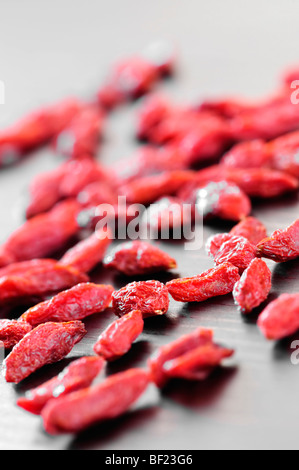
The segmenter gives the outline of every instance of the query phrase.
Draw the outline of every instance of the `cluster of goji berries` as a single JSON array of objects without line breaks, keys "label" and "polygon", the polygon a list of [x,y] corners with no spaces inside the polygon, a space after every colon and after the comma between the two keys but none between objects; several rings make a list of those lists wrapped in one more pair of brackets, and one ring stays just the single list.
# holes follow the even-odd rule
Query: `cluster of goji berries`
[{"label": "cluster of goji berries", "polygon": [[[18,383],[42,367],[65,358],[88,332],[84,320],[91,315],[98,315],[111,306],[116,317],[92,345],[94,354],[74,360],[58,375],[30,391],[18,400],[18,405],[28,411],[42,416],[45,429],[48,433],[77,432],[96,422],[117,417],[133,405],[150,383],[161,389],[174,378],[186,380],[205,380],[222,361],[234,355],[234,350],[216,343],[210,329],[199,328],[159,348],[143,368],[130,369],[105,378],[101,376],[107,363],[125,355],[143,332],[149,317],[168,314],[171,298],[178,302],[203,302],[210,298],[231,294],[239,310],[247,315],[267,300],[272,287],[271,272],[266,261],[285,262],[299,257],[299,218],[287,228],[276,230],[270,237],[262,222],[251,215],[254,198],[272,198],[299,190],[299,109],[291,104],[287,78],[275,95],[256,104],[229,100],[205,102],[195,106],[179,106],[162,96],[150,93],[158,81],[175,69],[175,51],[160,44],[137,57],[130,58],[116,65],[91,101],[87,103],[73,98],[34,113],[11,128],[0,133],[0,164],[7,165],[21,159],[33,148],[48,144],[67,160],[56,169],[38,176],[31,182],[25,222],[0,246],[0,306],[27,306],[26,311],[18,318],[0,320],[0,339],[8,353],[3,364],[3,373],[7,382]],[[171,229],[193,223],[199,213],[205,221],[213,217],[237,223],[229,233],[216,234],[206,241],[206,251],[213,261],[211,268],[192,277],[173,279],[166,284],[154,279],[155,273],[179,268],[175,259],[155,244],[139,240],[127,241],[112,248],[112,228],[121,212],[125,226],[133,219],[129,204],[146,205],[147,223],[160,230],[166,218]],[[148,93],[139,108],[135,133],[144,141],[137,152],[114,168],[105,167],[97,158],[101,139],[105,131],[105,123],[113,109]],[[299,293],[290,295],[285,294],[267,305],[259,316],[258,325],[268,339],[279,339],[299,330]],[[99,265],[131,279],[118,291],[112,285],[92,283],[91,272]],[[102,204],[111,206],[111,224],[102,229],[95,229],[100,216],[96,208]],[[118,206],[118,196],[126,196],[126,203],[122,209]],[[148,280],[135,279],[140,276],[151,276]],[[192,211],[184,211],[187,204]],[[92,229],[86,237],[86,228]]]}]

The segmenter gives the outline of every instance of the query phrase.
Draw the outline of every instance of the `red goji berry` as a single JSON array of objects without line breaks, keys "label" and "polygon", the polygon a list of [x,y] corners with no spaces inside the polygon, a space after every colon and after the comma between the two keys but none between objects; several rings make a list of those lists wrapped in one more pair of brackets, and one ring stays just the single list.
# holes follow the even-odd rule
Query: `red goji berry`
[{"label": "red goji berry", "polygon": [[182,186],[194,178],[196,172],[189,170],[183,170],[181,171],[173,171],[165,172],[155,175],[140,178],[127,183],[120,187],[120,193],[126,197],[129,203],[149,204],[164,196],[168,195],[170,196],[176,194]]},{"label": "red goji berry", "polygon": [[216,217],[227,220],[239,221],[250,214],[252,209],[249,197],[235,184],[225,181],[221,181],[219,182],[212,182],[196,191],[196,207],[204,217]]},{"label": "red goji berry", "polygon": [[104,265],[107,267],[112,267],[128,276],[140,275],[155,272],[173,269],[177,267],[176,261],[165,252],[151,244],[143,241],[130,241],[132,242],[121,243],[118,247],[108,254],[104,260]]},{"label": "red goji berry", "polygon": [[256,258],[250,262],[248,267],[243,273],[240,280],[235,284],[233,292],[233,297],[241,312],[247,314],[264,302],[267,298],[271,289],[271,272],[266,263],[260,259]]},{"label": "red goji berry", "polygon": [[54,400],[69,393],[85,388],[91,385],[96,376],[101,372],[105,364],[104,359],[96,356],[89,356],[76,359],[69,365],[58,375],[37,387],[28,391],[25,395],[17,400],[17,405],[33,414],[40,415],[42,410],[49,401],[50,400]]},{"label": "red goji berry", "polygon": [[29,218],[52,209],[55,204],[61,199],[60,186],[67,170],[66,165],[62,165],[57,169],[40,174],[34,178],[29,187],[29,201],[26,208],[26,217]]},{"label": "red goji berry", "polygon": [[208,238],[205,248],[208,255],[214,258],[219,251],[224,242],[231,240],[233,237],[233,235],[229,233],[221,233],[212,236]]},{"label": "red goji berry", "polygon": [[118,197],[113,186],[107,181],[96,181],[85,186],[78,194],[77,199],[80,204],[83,208],[96,207],[102,204],[106,204],[115,205],[118,201]]},{"label": "red goji berry", "polygon": [[53,143],[54,148],[57,152],[70,158],[79,158],[82,156],[88,155],[92,157],[96,156],[100,140],[102,135],[105,115],[103,111],[98,106],[92,105],[86,105],[76,114],[67,127],[60,132],[54,140]]},{"label": "red goji berry", "polygon": [[[194,221],[196,214],[193,206],[185,204],[182,200],[176,197],[171,197],[165,196],[152,203],[145,211],[142,216],[142,222],[150,231],[150,232],[158,235],[166,232],[165,238],[170,237],[170,231],[173,238],[181,238],[182,236],[181,228],[186,227],[190,228],[193,221]],[[154,234],[153,238],[155,238]]]},{"label": "red goji berry", "polygon": [[259,317],[257,323],[260,329],[266,338],[270,340],[279,340],[295,333],[299,328],[299,293],[293,294],[283,294],[269,304],[263,311]]},{"label": "red goji berry", "polygon": [[266,146],[265,141],[261,139],[255,139],[255,140],[243,142],[237,144],[230,149],[222,158],[220,163],[226,167],[233,168],[256,168],[267,167],[272,168],[271,158],[271,154]]},{"label": "red goji berry", "polygon": [[132,57],[121,62],[115,65],[111,71],[104,84],[100,88],[97,94],[99,104],[105,108],[110,109],[115,107],[125,101],[137,98],[148,92],[153,86],[158,79],[159,75],[157,67],[140,57]]},{"label": "red goji berry", "polygon": [[261,221],[254,217],[246,217],[231,229],[230,234],[234,236],[240,236],[245,238],[249,240],[253,245],[257,245],[260,241],[267,237],[267,230]]},{"label": "red goji berry", "polygon": [[169,281],[166,285],[170,294],[176,301],[185,302],[201,302],[213,297],[227,294],[232,292],[234,285],[240,278],[238,268],[227,262],[226,262],[199,275],[187,278],[180,278]]},{"label": "red goji berry", "polygon": [[51,434],[57,434],[67,432],[79,432],[93,424],[105,420],[111,419],[121,415],[127,411],[137,400],[145,390],[149,383],[149,377],[147,372],[140,369],[129,369],[127,371],[115,374],[109,377],[102,383],[66,395],[55,400],[50,400],[42,411],[42,415],[45,431]]},{"label": "red goji berry", "polygon": [[89,184],[95,182],[111,182],[112,180],[108,173],[108,171],[104,168],[95,160],[88,158],[83,158],[78,160],[70,160],[65,165],[65,169],[66,171],[60,185],[59,191],[60,191],[61,198],[68,197],[77,197],[80,192]]},{"label": "red goji berry", "polygon": [[258,257],[263,257],[271,259],[277,262],[285,262],[299,257],[299,218],[296,221],[284,230],[277,230],[269,237],[265,239],[258,243],[256,252]]},{"label": "red goji berry", "polygon": [[30,299],[39,298],[46,295],[52,294],[71,287],[77,284],[89,281],[88,276],[70,267],[60,265],[56,263],[52,265],[41,263],[40,267],[37,261],[35,268],[34,266],[26,271],[22,271],[6,275],[0,278],[0,305],[9,305],[13,304],[18,305],[29,302],[31,303]]},{"label": "red goji berry", "polygon": [[256,256],[256,246],[249,242],[246,238],[242,237],[233,236],[225,241],[223,243],[217,253],[215,254],[214,259],[216,265],[221,265],[226,262],[230,263],[235,266],[241,271],[247,268],[250,263]]},{"label": "red goji berry", "polygon": [[13,163],[21,158],[26,152],[47,142],[68,125],[70,121],[80,109],[82,105],[78,100],[71,98],[37,111],[33,112],[9,128],[0,132],[0,166]]},{"label": "red goji berry", "polygon": [[154,128],[164,119],[172,113],[173,107],[167,98],[163,96],[156,94],[150,94],[144,98],[140,107],[138,110],[137,115],[136,134],[139,139],[149,139],[150,141],[150,136]]},{"label": "red goji berry", "polygon": [[234,354],[234,350],[222,347],[213,343],[198,347],[178,357],[164,363],[164,369],[168,378],[181,378],[189,380],[205,380],[212,372],[215,368],[220,365],[223,359],[230,357]]},{"label": "red goji berry", "polygon": [[3,344],[4,348],[9,349],[13,348],[30,330],[31,332],[32,326],[28,323],[24,322],[20,322],[17,320],[2,319],[0,322],[0,340]]},{"label": "red goji berry", "polygon": [[20,320],[28,323],[35,327],[39,324],[47,322],[64,322],[76,320],[81,320],[93,314],[102,312],[108,307],[111,301],[114,288],[109,285],[100,285],[92,283],[81,283],[68,290],[59,293],[51,299],[38,304],[31,308],[21,315]]},{"label": "red goji berry", "polygon": [[126,354],[131,349],[132,344],[143,331],[144,323],[141,311],[136,310],[127,314],[115,321],[102,333],[101,333],[93,347],[94,352],[108,361],[112,361]]},{"label": "red goji berry", "polygon": [[24,336],[14,347],[10,353],[5,359],[3,365],[4,376],[7,382],[18,383],[40,368],[44,365],[60,361],[72,350],[73,346],[81,340],[87,332],[82,322],[77,321],[59,323],[49,322],[39,325]]},{"label": "red goji berry", "polygon": [[53,254],[57,251],[63,248],[68,241],[79,232],[80,228],[77,221],[77,217],[80,211],[80,206],[78,202],[74,200],[67,200],[59,203],[50,211],[36,216],[30,219],[12,233],[4,244],[2,248],[14,257],[15,261],[23,261],[32,259],[43,258]]},{"label": "red goji berry", "polygon": [[111,233],[98,230],[88,237],[84,239],[68,250],[60,260],[60,264],[74,268],[83,273],[91,272],[97,265],[103,261],[107,249],[112,242]]},{"label": "red goji berry", "polygon": [[162,147],[157,147],[150,145],[144,145],[131,156],[120,161],[116,170],[117,176],[122,184],[129,182],[137,178],[153,175],[165,171],[175,171],[188,169],[188,163],[183,152],[177,147],[179,146],[169,144]]},{"label": "red goji berry", "polygon": [[151,316],[162,315],[168,311],[169,305],[169,296],[167,287],[159,281],[151,280],[148,281],[132,282],[119,290],[114,292],[112,296],[112,304],[115,314],[120,317],[134,310],[140,310],[144,318]]},{"label": "red goji berry", "polygon": [[163,388],[171,378],[178,377],[190,380],[203,380],[207,378],[215,368],[221,364],[222,359],[229,357],[235,352],[230,349],[223,348],[215,343],[213,339],[213,331],[203,328],[199,328],[191,333],[182,336],[176,340],[159,348],[153,356],[149,359],[148,363],[151,379],[159,388]]}]

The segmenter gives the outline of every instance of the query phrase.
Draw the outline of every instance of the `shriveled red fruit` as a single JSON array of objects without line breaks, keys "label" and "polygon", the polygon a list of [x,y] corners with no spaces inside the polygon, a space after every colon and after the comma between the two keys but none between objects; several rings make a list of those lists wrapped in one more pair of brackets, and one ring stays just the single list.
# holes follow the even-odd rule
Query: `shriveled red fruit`
[{"label": "shriveled red fruit", "polygon": [[251,202],[249,198],[236,184],[225,181],[221,181],[217,182],[212,182],[205,186],[200,188],[196,192],[196,207],[204,217],[216,217],[227,220],[238,221],[248,216],[251,212]]},{"label": "shriveled red fruit", "polygon": [[209,237],[206,243],[205,247],[206,253],[210,256],[214,258],[220,249],[224,242],[225,242],[232,239],[233,235],[229,233],[219,233],[221,234],[216,234]]},{"label": "shriveled red fruit", "polygon": [[51,434],[72,433],[78,432],[83,430],[95,423],[114,418],[123,414],[133,405],[145,390],[149,384],[149,376],[147,372],[141,369],[129,369],[129,370],[115,374],[107,378],[104,382],[66,395],[55,400],[50,400],[42,411],[43,424],[46,431]]},{"label": "shriveled red fruit", "polygon": [[289,192],[293,192],[297,190],[299,186],[299,183],[297,179],[290,175],[281,171],[264,168],[251,168],[243,169],[227,168],[225,172],[226,176],[225,179],[233,182],[238,186],[250,197],[265,198],[265,199],[280,196]]},{"label": "shriveled red fruit", "polygon": [[258,168],[267,166],[271,169],[271,154],[267,150],[264,140],[260,139],[256,139],[251,141],[239,143],[232,147],[222,158],[220,163],[226,167],[235,168]]},{"label": "shriveled red fruit", "polygon": [[168,290],[166,286],[160,282],[155,280],[133,282],[128,284],[120,290],[114,292],[112,296],[112,305],[115,313],[120,317],[134,310],[140,310],[144,318],[152,316],[161,315],[165,314],[168,310],[169,306],[169,299]]},{"label": "shriveled red fruit", "polygon": [[88,237],[84,239],[68,250],[60,260],[60,264],[72,267],[83,273],[91,272],[98,264],[102,262],[108,248],[112,241],[111,233],[103,230],[98,230]]},{"label": "shriveled red fruit", "polygon": [[82,283],[70,289],[59,293],[51,299],[38,304],[31,308],[21,315],[20,320],[29,323],[33,326],[50,321],[55,322],[64,322],[83,319],[90,315],[104,311],[109,305],[111,301],[114,288],[109,285],[102,285],[91,283]]},{"label": "shriveled red fruit", "polygon": [[284,230],[279,229],[273,233],[270,237],[266,238],[260,242],[257,246],[257,256],[271,259],[277,262],[284,262],[295,259],[299,257],[299,218],[296,221]]},{"label": "shriveled red fruit", "polygon": [[242,313],[249,313],[267,299],[271,288],[271,272],[266,263],[260,259],[256,258],[250,262],[248,267],[243,273],[240,280],[234,285],[233,295],[235,302]]},{"label": "shriveled red fruit", "polygon": [[260,241],[267,237],[267,229],[260,220],[254,217],[246,217],[231,229],[230,234],[234,236],[240,236],[245,238],[249,240],[253,245],[257,245]]},{"label": "shriveled red fruit", "polygon": [[32,327],[29,323],[23,322],[19,322],[18,320],[2,319],[0,322],[0,341],[3,345],[5,349],[10,349],[14,347],[29,331],[31,331]]},{"label": "shriveled red fruit", "polygon": [[9,128],[5,129],[0,132],[0,166],[5,166],[21,159],[25,153],[47,142],[68,125],[70,121],[81,108],[82,104],[75,98],[69,98],[60,102],[32,112],[27,116],[23,118]]},{"label": "shriveled red fruit", "polygon": [[283,294],[269,304],[262,312],[258,319],[258,326],[266,338],[270,340],[279,340],[295,333],[299,328],[299,293],[293,294]]},{"label": "shriveled red fruit", "polygon": [[118,198],[115,189],[109,181],[97,181],[89,184],[82,189],[79,193],[77,199],[83,208],[96,207],[101,204],[117,204]]},{"label": "shriveled red fruit", "polygon": [[141,311],[135,310],[125,315],[112,323],[105,331],[101,333],[93,347],[94,352],[108,361],[114,360],[126,354],[131,348],[132,344],[143,331],[144,323]]},{"label": "shriveled red fruit", "polygon": [[122,243],[113,251],[106,256],[104,260],[104,265],[107,267],[112,267],[118,271],[128,276],[140,275],[149,273],[162,271],[166,270],[166,271],[177,267],[176,261],[165,252],[156,246],[144,241],[132,241],[130,242]]},{"label": "shriveled red fruit", "polygon": [[174,341],[159,348],[153,356],[149,359],[148,364],[151,379],[159,388],[163,388],[172,377],[178,377],[190,380],[203,380],[207,378],[215,368],[220,365],[223,358],[231,356],[234,351],[222,347],[216,344],[213,339],[213,331],[208,329],[198,328],[194,331],[180,337]]},{"label": "shriveled red fruit", "polygon": [[96,156],[101,137],[102,136],[105,114],[101,108],[92,104],[89,104],[81,107],[83,108],[76,114],[67,127],[61,131],[53,141],[53,147],[57,152],[70,158],[79,158],[86,154],[92,157]]},{"label": "shriveled red fruit", "polygon": [[57,251],[63,248],[66,243],[74,236],[78,233],[80,228],[78,224],[77,219],[80,209],[80,204],[76,201],[70,199],[59,203],[50,211],[36,216],[27,221],[10,235],[4,244],[3,249],[12,254],[16,261],[23,261],[38,258],[43,258],[51,255]]},{"label": "shriveled red fruit", "polygon": [[141,57],[136,56],[124,60],[114,65],[104,84],[100,88],[97,94],[98,101],[100,105],[109,110],[119,105],[125,101],[138,98],[150,90],[158,79],[159,75],[157,67]]},{"label": "shriveled red fruit", "polygon": [[167,98],[161,95],[155,94],[150,94],[143,99],[137,113],[136,133],[137,137],[141,139],[145,139],[149,138],[152,132],[153,128],[158,124],[168,115],[172,112],[172,105]]},{"label": "shriveled red fruit", "polygon": [[230,357],[234,354],[234,350],[222,347],[213,343],[204,346],[200,346],[172,360],[168,361],[164,364],[164,370],[166,371],[166,375],[170,378],[182,378],[188,380],[203,380],[207,378],[215,368],[220,365],[223,359]]},{"label": "shriveled red fruit", "polygon": [[232,264],[240,269],[241,271],[247,268],[250,263],[256,256],[256,247],[245,238],[241,237],[234,236],[223,243],[218,251],[214,257],[215,264],[220,265],[227,262]]},{"label": "shriveled red fruit", "polygon": [[61,322],[63,323],[48,322],[40,325],[33,329],[22,338],[14,347],[3,363],[3,373],[7,382],[18,383],[40,368],[44,365],[56,362],[62,359],[72,350],[73,346],[81,340],[87,332],[82,321]]},{"label": "shriveled red fruit", "polygon": [[26,392],[25,396],[21,397],[17,400],[17,405],[29,412],[39,415],[49,400],[54,400],[69,393],[85,388],[91,385],[96,376],[101,372],[105,364],[105,359],[95,356],[86,356],[73,361],[58,375],[37,387]]},{"label": "shriveled red fruit", "polygon": [[30,298],[39,298],[43,296],[52,294],[89,280],[88,276],[72,268],[55,263],[49,266],[38,266],[38,264],[33,268],[29,269],[25,272],[21,273],[14,273],[6,275],[0,278],[0,305],[13,304],[19,305],[23,302],[27,302]]},{"label": "shriveled red fruit", "polygon": [[117,176],[122,183],[129,182],[137,178],[153,175],[166,171],[172,171],[188,169],[188,162],[186,162],[185,154],[181,151],[177,145],[170,145],[170,144],[162,147],[158,147],[151,145],[144,145],[137,150],[133,155],[127,158],[123,159],[119,162],[115,171]]},{"label": "shriveled red fruit", "polygon": [[120,191],[122,195],[127,197],[128,203],[149,204],[164,196],[176,194],[184,185],[193,179],[196,173],[191,170],[183,170],[181,171],[168,171],[155,175],[139,178],[121,186]]},{"label": "shriveled red fruit", "polygon": [[238,268],[229,263],[224,263],[214,268],[213,268],[199,275],[187,278],[180,278],[169,281],[166,285],[170,294],[176,301],[185,302],[201,302],[213,297],[224,295],[232,292],[234,285],[240,278]]}]

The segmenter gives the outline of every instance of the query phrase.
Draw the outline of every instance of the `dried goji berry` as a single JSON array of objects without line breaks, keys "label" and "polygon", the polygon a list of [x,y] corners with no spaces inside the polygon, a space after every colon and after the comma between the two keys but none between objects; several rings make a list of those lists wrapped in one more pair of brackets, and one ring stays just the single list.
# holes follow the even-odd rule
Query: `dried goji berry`
[{"label": "dried goji berry", "polygon": [[199,328],[191,333],[182,336],[176,340],[159,348],[148,362],[151,379],[159,388],[163,388],[171,377],[179,377],[190,380],[205,380],[211,373],[215,367],[219,366],[223,358],[231,356],[234,352],[233,350],[224,348],[216,344],[213,339],[213,331],[203,328]]},{"label": "dried goji berry", "polygon": [[70,158],[79,158],[82,156],[88,155],[92,157],[96,156],[100,140],[102,135],[105,115],[103,111],[98,106],[92,105],[86,105],[77,113],[66,128],[56,136],[53,142],[53,146],[57,152]]},{"label": "dried goji berry", "polygon": [[97,265],[103,261],[107,249],[112,241],[111,234],[102,230],[97,230],[91,235],[85,239],[84,239],[68,250],[60,260],[60,264],[72,267],[83,273],[87,273],[93,270]]},{"label": "dried goji berry", "polygon": [[137,400],[145,390],[149,383],[149,377],[147,372],[140,369],[129,369],[129,370],[115,374],[107,378],[104,382],[66,395],[55,400],[50,400],[42,411],[42,415],[45,431],[51,434],[57,434],[67,432],[78,432],[97,422],[114,418],[126,412]]},{"label": "dried goji berry", "polygon": [[169,270],[177,267],[177,261],[159,248],[147,242],[137,240],[137,241],[126,242],[121,244],[105,257],[104,264],[107,267],[112,267],[128,276],[140,275],[160,271]]},{"label": "dried goji berry", "polygon": [[119,290],[114,292],[112,298],[112,305],[115,313],[120,317],[134,310],[140,310],[144,318],[151,316],[162,315],[168,311],[169,305],[169,296],[167,287],[159,281],[151,280],[148,281],[132,282]]},{"label": "dried goji berry", "polygon": [[55,263],[52,265],[41,263],[40,267],[38,261],[35,266],[26,271],[22,270],[19,272],[8,274],[0,278],[0,305],[8,305],[13,304],[18,305],[29,302],[31,298],[35,299],[43,296],[52,294],[71,287],[77,284],[89,281],[88,276],[72,268]]},{"label": "dried goji berry", "polygon": [[130,203],[149,204],[166,195],[173,195],[177,193],[182,186],[194,178],[195,172],[191,170],[184,170],[180,171],[173,171],[165,172],[155,175],[139,178],[121,186],[120,189],[120,193],[125,196]]},{"label": "dried goji berry", "polygon": [[230,357],[234,354],[234,350],[222,347],[213,343],[211,343],[204,346],[200,346],[178,357],[166,362],[163,367],[168,378],[181,378],[189,380],[204,380],[211,374],[215,367],[219,366],[223,359]]},{"label": "dried goji berry", "polygon": [[102,204],[106,204],[115,205],[118,201],[118,197],[113,186],[107,181],[96,181],[85,186],[78,194],[77,199],[83,208],[96,207]]},{"label": "dried goji berry", "polygon": [[14,347],[3,363],[3,370],[4,376],[7,382],[18,383],[40,368],[44,365],[60,361],[72,350],[73,346],[81,340],[87,332],[82,321],[72,321],[59,323],[49,322],[39,325],[24,336]]},{"label": "dried goji berry", "polygon": [[99,104],[105,108],[111,109],[125,101],[137,98],[148,92],[159,78],[158,68],[141,57],[133,57],[124,60],[115,65],[112,69],[104,84],[100,88],[97,94]]},{"label": "dried goji berry", "polygon": [[24,153],[45,143],[51,139],[65,127],[80,109],[82,105],[77,99],[71,98],[32,113],[15,124],[8,129],[4,130],[0,133],[0,166],[12,163],[21,158]]},{"label": "dried goji berry", "polygon": [[30,219],[12,233],[4,244],[3,249],[13,256],[16,261],[23,261],[33,259],[46,257],[53,254],[57,251],[63,248],[68,241],[79,232],[80,228],[77,221],[77,217],[80,211],[80,204],[74,200],[67,200],[59,203],[50,211],[36,216]]},{"label": "dried goji berry", "polygon": [[214,258],[219,251],[224,242],[231,240],[233,237],[233,235],[229,233],[221,233],[212,236],[208,238],[208,239],[205,246],[206,252],[208,255]]},{"label": "dried goji berry", "polygon": [[65,169],[66,171],[60,185],[60,193],[61,197],[77,197],[80,192],[89,184],[95,182],[111,182],[112,180],[108,173],[107,169],[102,167],[97,161],[89,158],[83,158],[79,160],[70,160],[65,165]]},{"label": "dried goji berry", "polygon": [[141,311],[136,310],[127,314],[115,321],[102,333],[101,333],[93,347],[94,352],[108,361],[114,360],[126,354],[131,348],[132,344],[143,331],[144,323]]},{"label": "dried goji berry", "polygon": [[234,236],[239,236],[244,237],[250,241],[253,245],[257,245],[260,241],[267,237],[267,229],[260,220],[254,217],[246,217],[231,229],[230,234]]},{"label": "dried goji berry", "polygon": [[165,196],[152,203],[145,211],[142,215],[142,223],[144,227],[148,229],[153,236],[149,236],[154,239],[158,235],[162,237],[162,239],[168,239],[170,236],[175,239],[182,239],[182,231],[181,229],[185,227],[190,228],[195,219],[196,216],[194,207],[190,204],[186,204],[180,199],[176,197],[171,197]]},{"label": "dried goji berry", "polygon": [[193,277],[176,279],[169,281],[166,285],[170,294],[176,301],[185,302],[201,302],[213,297],[227,294],[232,292],[234,285],[240,278],[238,268],[229,263],[224,263],[214,268],[210,269],[203,273]]},{"label": "dried goji berry", "polygon": [[52,298],[36,305],[25,312],[20,318],[21,321],[25,321],[33,326],[50,321],[55,322],[64,322],[83,319],[90,315],[104,311],[109,305],[111,301],[114,288],[109,285],[100,285],[92,283],[81,283],[70,289],[59,293]]},{"label": "dried goji berry", "polygon": [[247,314],[264,302],[267,298],[271,289],[271,272],[266,263],[262,259],[254,258],[243,273],[240,280],[235,284],[233,292],[233,297],[241,312]]},{"label": "dried goji berry", "polygon": [[257,256],[271,259],[277,262],[285,262],[299,257],[299,218],[296,221],[284,230],[276,230],[270,237],[266,238],[260,242],[257,246]]},{"label": "dried goji berry", "polygon": [[259,317],[257,324],[266,338],[272,340],[278,340],[296,333],[299,328],[299,293],[293,294],[283,294],[269,304],[263,311]]},{"label": "dried goji berry", "polygon": [[196,191],[196,206],[200,213],[205,217],[218,217],[222,219],[229,220],[238,221],[248,216],[251,212],[251,202],[249,198],[238,186],[233,183],[225,181],[221,181],[219,182],[212,182]]},{"label": "dried goji berry", "polygon": [[161,95],[155,94],[150,94],[144,98],[143,97],[142,103],[138,110],[137,115],[136,132],[138,139],[149,139],[152,132],[156,125],[157,125],[170,114],[172,113],[173,109],[172,105],[167,98]]},{"label": "dried goji berry", "polygon": [[169,144],[161,147],[158,147],[150,145],[144,145],[136,151],[133,155],[128,158],[123,159],[117,164],[116,173],[121,183],[129,182],[137,178],[151,175],[166,171],[170,171],[183,170],[188,168],[188,163],[183,152],[179,148],[178,146]]},{"label": "dried goji berry", "polygon": [[219,250],[214,257],[215,264],[220,265],[227,262],[232,264],[240,269],[241,271],[247,268],[250,263],[256,256],[256,247],[246,239],[243,237],[239,237],[233,236],[222,244]]},{"label": "dried goji berry", "polygon": [[61,199],[60,186],[67,169],[66,165],[62,165],[57,169],[40,174],[33,179],[29,187],[29,201],[26,208],[26,217],[29,218],[49,210]]},{"label": "dried goji berry", "polygon": [[24,322],[20,322],[17,320],[2,319],[0,322],[0,341],[6,349],[10,349],[14,347],[30,330],[31,332],[32,326],[28,323]]},{"label": "dried goji berry", "polygon": [[103,368],[105,364],[104,359],[96,356],[86,356],[73,361],[58,375],[37,387],[28,391],[25,395],[17,400],[17,405],[26,410],[34,414],[39,415],[46,404],[50,400],[56,399],[67,394],[90,386],[93,381]]},{"label": "dried goji berry", "polygon": [[265,141],[261,139],[255,139],[253,140],[239,143],[234,146],[223,156],[221,160],[221,164],[227,167],[234,168],[245,168],[243,169],[251,168],[272,167],[271,162],[271,154],[268,150],[265,144]]}]

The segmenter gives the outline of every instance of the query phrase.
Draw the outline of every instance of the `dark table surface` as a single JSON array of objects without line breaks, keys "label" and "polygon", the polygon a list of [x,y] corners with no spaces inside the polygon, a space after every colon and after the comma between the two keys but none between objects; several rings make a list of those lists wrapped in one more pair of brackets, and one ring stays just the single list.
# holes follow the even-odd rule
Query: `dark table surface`
[{"label": "dark table surface", "polygon": [[[251,97],[263,96],[274,89],[283,68],[299,61],[297,51],[299,32],[297,24],[299,5],[291,0],[264,2],[255,0],[250,2],[232,1],[170,0],[143,2],[137,0],[109,1],[52,0],[51,2],[4,0],[0,6],[0,79],[5,83],[6,103],[0,106],[0,127],[5,126],[30,110],[68,95],[89,96],[94,92],[111,63],[120,57],[139,51],[152,41],[160,38],[175,41],[179,50],[179,66],[174,79],[158,86],[176,101],[195,102],[203,97],[236,94]],[[175,382],[162,393],[150,386],[135,410],[110,423],[96,426],[77,436],[67,435],[52,437],[44,433],[40,418],[27,413],[16,406],[16,399],[28,389],[56,374],[67,364],[67,360],[44,368],[16,387],[0,380],[0,449],[9,449],[253,449],[298,448],[299,415],[298,406],[299,370],[291,361],[291,343],[299,334],[278,343],[266,342],[256,325],[257,313],[245,319],[238,312],[230,295],[200,304],[188,305],[172,301],[167,316],[147,320],[144,333],[125,357],[109,366],[107,373],[113,373],[132,366],[144,366],[148,358],[157,347],[199,326],[213,328],[217,341],[236,349],[235,357],[203,383],[189,383]],[[1,238],[5,241],[6,236],[21,223],[28,185],[34,175],[57,166],[61,161],[48,149],[41,149],[21,164],[0,173],[0,190]],[[99,158],[109,164],[131,153],[138,145],[134,139],[136,105],[118,110],[107,123],[106,136]],[[298,194],[277,200],[254,203],[253,214],[263,221],[270,232],[279,227],[285,227],[298,217]],[[184,250],[183,244],[163,243],[163,247],[178,260],[177,272],[155,277],[163,281],[174,277],[196,275],[213,265],[202,248],[196,252]],[[269,301],[284,292],[295,292],[298,288],[299,265],[296,261],[281,265],[269,264],[273,272],[273,286]],[[105,314],[89,318],[85,323],[89,333],[73,350],[69,358],[92,353],[92,346],[100,331],[115,318],[109,309]],[[111,282],[118,288],[127,281],[99,268],[92,278],[97,281]],[[204,241],[210,234],[230,229],[230,224],[213,223],[204,227]]]}]

